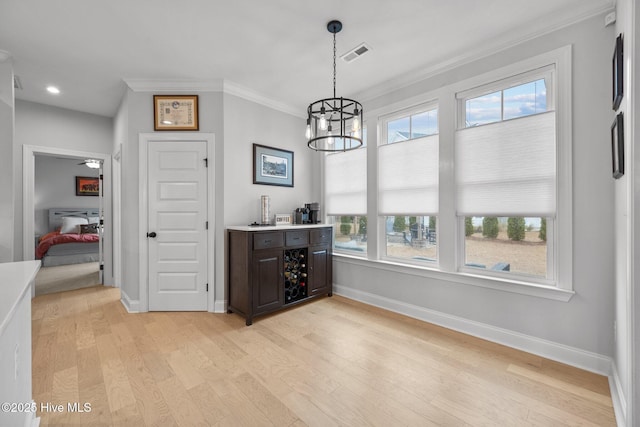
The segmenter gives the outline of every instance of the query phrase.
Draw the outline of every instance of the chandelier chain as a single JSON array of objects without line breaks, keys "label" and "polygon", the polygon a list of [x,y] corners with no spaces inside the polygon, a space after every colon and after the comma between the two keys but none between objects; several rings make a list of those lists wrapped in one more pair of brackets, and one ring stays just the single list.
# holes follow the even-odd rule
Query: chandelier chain
[{"label": "chandelier chain", "polygon": [[336,33],[333,33],[333,97],[336,98]]}]

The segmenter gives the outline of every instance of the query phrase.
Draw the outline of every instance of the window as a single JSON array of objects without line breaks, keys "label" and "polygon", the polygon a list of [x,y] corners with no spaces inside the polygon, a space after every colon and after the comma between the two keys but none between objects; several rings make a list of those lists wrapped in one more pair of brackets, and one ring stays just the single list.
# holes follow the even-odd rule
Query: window
[{"label": "window", "polygon": [[386,257],[422,262],[437,262],[436,218],[438,211],[439,144],[438,131],[438,111],[433,104],[426,104],[383,119],[383,136],[381,140],[387,142],[378,147],[378,192],[379,214],[383,219],[386,238]]},{"label": "window", "polygon": [[325,154],[325,207],[328,218],[328,222],[334,224],[334,249],[355,255],[367,255],[367,179],[366,146],[367,130],[363,127],[363,147],[350,151]]},{"label": "window", "polygon": [[386,239],[386,257],[408,260],[414,262],[437,262],[437,241],[436,216],[384,216]]},{"label": "window", "polygon": [[438,113],[436,108],[432,110],[421,112],[411,115],[404,116],[387,122],[386,131],[387,139],[387,144],[415,139],[439,133],[438,132]]},{"label": "window", "polygon": [[521,84],[502,90],[483,95],[478,96],[465,100],[465,127],[470,127],[527,116],[543,112],[548,111],[547,104],[546,88],[547,82],[542,78],[527,83]]},{"label": "window", "polygon": [[510,273],[537,278],[546,278],[548,261],[546,228],[547,218],[511,217],[465,217],[465,266],[491,273]]},{"label": "window", "polygon": [[367,215],[358,216],[352,215],[345,215],[339,216],[335,215],[328,218],[329,223],[334,224],[334,249],[339,252],[349,253],[353,255],[366,255],[367,251]]},{"label": "window", "polygon": [[[481,269],[490,274],[504,274],[537,277],[544,281],[553,279],[553,264],[546,237],[539,238],[541,225],[552,232],[556,213],[556,116],[551,97],[547,97],[547,91],[553,83],[553,67],[548,67],[522,76],[516,76],[458,96],[458,101],[464,110],[465,121],[455,135],[456,200],[458,217],[464,224],[464,263],[462,270],[474,269],[476,273]],[[474,95],[483,90],[489,94]]]},{"label": "window", "polygon": [[[327,157],[325,174],[335,174],[336,183],[325,185],[327,206],[342,198],[344,208],[328,210],[336,230],[336,252],[362,255],[362,260],[350,261],[382,269],[454,282],[567,301],[572,295],[572,248],[571,47],[567,46],[458,82],[436,88],[433,92],[420,94],[368,113],[370,119],[377,118],[377,125],[371,133],[377,142],[368,147],[371,168],[366,170],[364,152],[358,161],[352,159],[339,165],[338,158]],[[369,175],[369,183],[376,182],[376,188],[366,189],[366,181],[357,190],[349,190],[352,181],[346,177]],[[377,211],[365,216],[367,206],[376,206]]]}]

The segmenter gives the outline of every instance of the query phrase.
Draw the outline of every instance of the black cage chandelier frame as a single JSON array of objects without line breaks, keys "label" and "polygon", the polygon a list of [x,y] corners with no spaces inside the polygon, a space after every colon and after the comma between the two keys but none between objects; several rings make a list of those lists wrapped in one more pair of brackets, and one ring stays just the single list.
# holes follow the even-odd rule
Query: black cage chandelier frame
[{"label": "black cage chandelier frame", "polygon": [[336,96],[336,35],[342,28],[342,22],[333,19],[327,25],[327,30],[333,34],[333,97],[319,100],[310,104],[307,109],[307,123],[306,136],[308,140],[308,147],[316,151],[333,152],[355,150],[363,145],[362,137],[363,107],[359,102],[352,99]]}]

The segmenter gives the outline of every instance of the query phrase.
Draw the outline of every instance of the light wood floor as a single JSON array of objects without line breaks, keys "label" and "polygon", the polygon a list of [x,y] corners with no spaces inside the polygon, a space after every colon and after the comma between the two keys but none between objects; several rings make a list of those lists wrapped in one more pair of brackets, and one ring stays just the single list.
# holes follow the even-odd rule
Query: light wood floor
[{"label": "light wood floor", "polygon": [[[39,412],[43,426],[64,425],[199,426],[340,426],[432,426],[553,426],[558,425],[615,426],[607,378],[335,296],[315,301],[257,320],[249,328],[237,314],[183,313],[157,313],[127,314],[119,301],[119,289],[96,287],[36,297],[33,301],[33,390],[37,406],[47,402],[65,405],[64,413]],[[68,402],[91,403],[91,412],[71,413],[65,409]]]}]

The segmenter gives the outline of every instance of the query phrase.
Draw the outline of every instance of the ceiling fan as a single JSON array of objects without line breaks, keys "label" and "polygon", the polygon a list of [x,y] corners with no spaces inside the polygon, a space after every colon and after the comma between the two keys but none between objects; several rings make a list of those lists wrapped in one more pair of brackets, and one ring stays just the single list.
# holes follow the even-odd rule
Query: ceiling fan
[{"label": "ceiling fan", "polygon": [[77,164],[80,165],[85,165],[90,168],[94,169],[98,169],[100,168],[102,163],[101,160],[93,159],[86,159],[82,162]]}]

